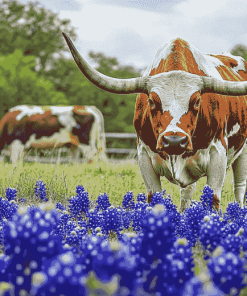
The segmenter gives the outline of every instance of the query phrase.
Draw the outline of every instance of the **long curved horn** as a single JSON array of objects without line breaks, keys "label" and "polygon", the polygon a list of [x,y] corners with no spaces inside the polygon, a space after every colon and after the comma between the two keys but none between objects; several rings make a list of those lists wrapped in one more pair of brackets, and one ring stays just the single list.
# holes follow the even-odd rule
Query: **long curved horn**
[{"label": "long curved horn", "polygon": [[203,82],[203,86],[201,90],[201,93],[213,93],[225,95],[234,96],[240,96],[247,95],[247,81],[221,81],[215,78],[209,77],[201,76],[201,78]]},{"label": "long curved horn", "polygon": [[62,33],[69,47],[75,61],[81,71],[86,77],[89,80],[98,87],[106,91],[118,94],[144,93],[148,94],[147,86],[148,77],[140,77],[129,79],[118,79],[107,76],[101,73],[94,69],[84,60],[76,49],[70,38],[64,33]]}]

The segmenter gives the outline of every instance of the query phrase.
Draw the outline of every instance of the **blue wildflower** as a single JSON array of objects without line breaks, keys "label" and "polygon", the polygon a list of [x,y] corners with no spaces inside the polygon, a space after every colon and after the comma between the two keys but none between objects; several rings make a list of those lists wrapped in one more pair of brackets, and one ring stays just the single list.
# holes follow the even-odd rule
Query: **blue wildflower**
[{"label": "blue wildflower", "polygon": [[239,295],[240,291],[244,286],[243,282],[243,259],[242,259],[231,252],[226,252],[223,248],[219,246],[215,251],[213,255],[210,259],[208,263],[208,268],[211,274],[211,278],[215,285],[219,287],[225,294],[235,295]]},{"label": "blue wildflower", "polygon": [[86,275],[82,267],[80,258],[76,257],[76,255],[71,251],[65,252],[67,253],[60,254],[53,258],[49,260],[45,260],[43,264],[42,272],[35,273],[33,276],[32,286],[31,290],[30,295],[40,296],[45,295],[49,296],[56,295],[63,295],[67,296],[72,295],[87,295],[86,290],[84,286]]},{"label": "blue wildflower", "polygon": [[88,197],[88,192],[82,190],[85,189],[81,186],[77,186],[77,195],[68,200],[69,202],[69,210],[71,215],[75,217],[83,217],[83,215],[87,214],[89,209],[90,203],[90,201]]},{"label": "blue wildflower", "polygon": [[43,181],[40,180],[36,182],[35,191],[35,196],[46,202],[47,200],[48,202],[48,200],[46,196],[46,189],[45,185]]},{"label": "blue wildflower", "polygon": [[221,239],[223,222],[221,220],[223,219],[218,216],[205,216],[204,219],[203,223],[199,232],[199,239],[204,249],[204,250],[208,250],[211,254],[220,243]]},{"label": "blue wildflower", "polygon": [[203,194],[200,199],[202,203],[206,210],[209,210],[207,211],[211,212],[213,201],[213,190],[207,185],[205,185],[203,189]]},{"label": "blue wildflower", "polygon": [[15,200],[16,200],[17,192],[18,191],[14,188],[10,188],[10,187],[6,189],[6,197],[8,201]]},{"label": "blue wildflower", "polygon": [[137,196],[137,202],[141,202],[145,203],[147,201],[147,197],[146,197],[145,193],[139,193]]},{"label": "blue wildflower", "polygon": [[128,192],[124,195],[122,203],[123,209],[128,210],[133,210],[135,205],[134,200],[133,192]]},{"label": "blue wildflower", "polygon": [[96,211],[100,211],[100,210],[104,211],[105,210],[112,205],[110,204],[108,195],[105,193],[100,195],[99,195],[96,201],[97,207],[96,205],[96,209],[95,207]]}]

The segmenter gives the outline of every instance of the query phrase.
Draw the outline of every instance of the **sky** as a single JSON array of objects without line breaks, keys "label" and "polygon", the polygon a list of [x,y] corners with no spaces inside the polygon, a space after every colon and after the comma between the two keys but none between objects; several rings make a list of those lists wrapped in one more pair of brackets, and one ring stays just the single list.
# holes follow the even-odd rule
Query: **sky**
[{"label": "sky", "polygon": [[[247,44],[247,0],[39,0],[42,6],[57,13],[60,19],[67,18],[71,20],[71,25],[74,26],[78,37],[75,44],[80,53],[88,60],[88,51],[101,52],[108,56],[116,57],[122,65],[132,65],[138,69],[145,69],[151,62],[159,48],[164,44],[175,38],[179,37],[189,42],[203,52],[208,53],[219,54],[229,51],[237,44]],[[27,4],[28,0],[20,0],[20,2]]]}]

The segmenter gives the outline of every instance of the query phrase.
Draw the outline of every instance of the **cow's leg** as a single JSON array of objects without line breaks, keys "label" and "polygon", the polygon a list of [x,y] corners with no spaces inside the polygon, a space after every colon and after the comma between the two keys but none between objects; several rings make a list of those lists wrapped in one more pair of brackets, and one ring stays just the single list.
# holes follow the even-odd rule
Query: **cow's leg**
[{"label": "cow's leg", "polygon": [[192,197],[194,192],[196,188],[196,182],[194,183],[189,185],[184,188],[180,188],[180,212],[182,212],[187,208],[190,206]]},{"label": "cow's leg", "polygon": [[210,155],[210,160],[207,169],[207,185],[212,189],[214,193],[213,200],[213,209],[216,209],[218,212],[220,208],[221,195],[222,189],[224,183],[226,172],[227,164],[227,160],[226,151],[221,142],[218,142],[216,146],[215,144],[212,148],[211,146]]},{"label": "cow's leg", "polygon": [[162,192],[161,182],[160,179],[160,175],[158,172],[153,166],[150,158],[144,148],[142,151],[138,153],[138,163],[142,177],[143,178],[146,189],[146,191],[148,195],[148,200],[149,204],[151,202],[152,194],[156,192]]},{"label": "cow's leg", "polygon": [[11,162],[16,166],[18,161],[20,161],[20,164],[23,160],[23,158],[24,146],[20,140],[15,140],[11,143],[10,148],[11,153],[10,158]]},{"label": "cow's leg", "polygon": [[72,163],[73,162],[78,163],[79,161],[80,151],[79,147],[71,147],[70,151],[69,149],[70,153],[70,157]]},{"label": "cow's leg", "polygon": [[82,144],[81,143],[78,147],[81,152],[82,152],[83,156],[83,158],[87,160],[88,163],[92,163],[95,159],[95,157],[97,154],[96,148],[89,145]]},{"label": "cow's leg", "polygon": [[246,184],[247,176],[247,146],[246,146],[243,151],[237,159],[233,162],[232,167],[233,171],[234,189],[234,193],[236,201],[237,201],[242,209],[245,203]]}]

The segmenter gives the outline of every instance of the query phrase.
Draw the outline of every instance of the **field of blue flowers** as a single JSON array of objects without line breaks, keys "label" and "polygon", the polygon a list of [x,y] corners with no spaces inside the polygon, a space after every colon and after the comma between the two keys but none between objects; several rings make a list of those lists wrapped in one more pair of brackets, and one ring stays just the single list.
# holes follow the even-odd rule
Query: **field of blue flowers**
[{"label": "field of blue flowers", "polygon": [[[23,211],[22,203],[26,200],[19,198],[16,188],[7,188],[5,198],[0,197],[0,295],[141,295],[152,295],[156,296],[167,295],[189,296],[216,295],[244,295],[244,288],[247,284],[247,206],[242,210],[235,201],[229,204],[225,213],[218,214],[211,209],[213,191],[205,185],[200,201],[195,202],[181,215],[165,191],[154,195],[150,204],[148,204],[145,194],[141,193],[135,197],[131,191],[124,195],[121,206],[112,206],[106,193],[99,195],[96,201],[92,202],[89,198],[89,193],[80,184],[76,188],[76,195],[70,198],[67,205],[58,202],[55,209],[47,211],[33,205]],[[47,201],[46,186],[40,179],[35,186],[35,196],[45,204]],[[94,286],[92,293],[92,282]]]}]

